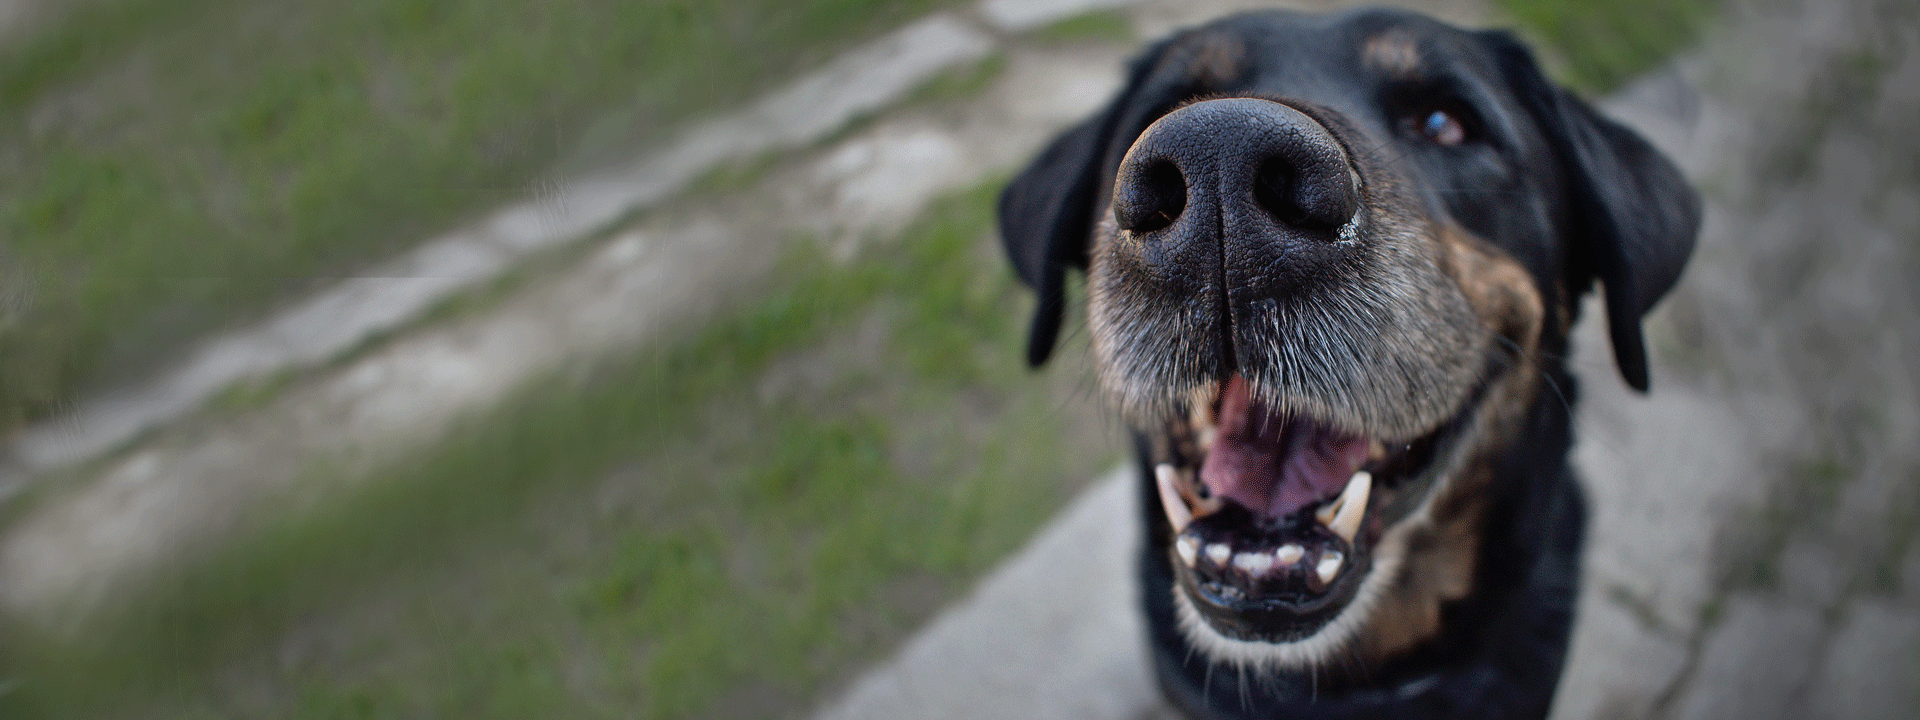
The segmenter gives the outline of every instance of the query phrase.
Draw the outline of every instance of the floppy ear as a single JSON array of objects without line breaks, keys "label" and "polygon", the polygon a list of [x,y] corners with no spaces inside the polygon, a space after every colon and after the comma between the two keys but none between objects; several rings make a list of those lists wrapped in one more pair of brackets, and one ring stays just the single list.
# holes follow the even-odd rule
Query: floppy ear
[{"label": "floppy ear", "polygon": [[1593,277],[1603,284],[1610,338],[1619,370],[1628,385],[1644,393],[1649,387],[1647,360],[1641,329],[1641,318],[1675,285],[1695,244],[1700,221],[1700,200],[1676,167],[1638,134],[1602,116],[1578,97],[1544,79],[1527,48],[1505,33],[1489,33],[1508,80],[1547,137],[1559,161],[1570,206],[1571,259],[1576,269],[1572,280],[1581,288]]},{"label": "floppy ear", "polygon": [[1038,298],[1030,330],[1027,361],[1037,367],[1047,360],[1055,344],[1065,310],[1064,285],[1066,267],[1087,268],[1089,243],[1097,208],[1104,207],[1096,195],[1108,187],[1127,142],[1145,126],[1157,109],[1182,95],[1178,83],[1152,82],[1169,42],[1162,41],[1134,60],[1125,86],[1103,111],[1067,130],[1053,141],[1003,190],[998,203],[999,225],[1004,246],[1021,280],[1036,291]]},{"label": "floppy ear", "polygon": [[1051,353],[1064,315],[1064,275],[1066,266],[1087,267],[1087,250],[1102,167],[1109,111],[1074,126],[1056,139],[1002,191],[998,205],[1000,229],[1004,246],[1021,280],[1037,292],[1037,301],[1030,329],[1027,357],[1030,366],[1042,365]]}]

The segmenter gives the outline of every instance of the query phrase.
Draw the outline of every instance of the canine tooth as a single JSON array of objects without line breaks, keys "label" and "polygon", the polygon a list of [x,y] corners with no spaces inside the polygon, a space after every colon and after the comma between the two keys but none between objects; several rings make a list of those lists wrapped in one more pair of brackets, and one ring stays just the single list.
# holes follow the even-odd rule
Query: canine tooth
[{"label": "canine tooth", "polygon": [[1216,564],[1223,565],[1227,563],[1232,554],[1231,550],[1226,544],[1220,543],[1213,543],[1205,546],[1205,551],[1208,557]]},{"label": "canine tooth", "polygon": [[1177,488],[1178,477],[1176,469],[1170,464],[1162,463],[1155,466],[1156,484],[1164,510],[1175,534],[1184,531],[1193,519],[1193,514],[1187,503],[1183,500]]},{"label": "canine tooth", "polygon": [[1304,557],[1304,550],[1301,545],[1289,543],[1280,547],[1274,554],[1275,561],[1281,565],[1290,565],[1295,563]]},{"label": "canine tooth", "polygon": [[[1188,523],[1193,519],[1204,517],[1224,507],[1224,499],[1217,497],[1200,498],[1200,492],[1204,489],[1198,482],[1183,480],[1179,472],[1169,464],[1162,464],[1156,467],[1156,480],[1160,487],[1163,499],[1163,505],[1172,506],[1165,498],[1169,487],[1175,492],[1178,498],[1185,499],[1182,507],[1189,511],[1183,515]],[[1176,533],[1180,526],[1176,525]]]},{"label": "canine tooth", "polygon": [[1316,518],[1349,544],[1353,542],[1365,514],[1373,477],[1366,471],[1357,471],[1352,477],[1340,496],[1316,513]]},{"label": "canine tooth", "polygon": [[1197,550],[1194,543],[1190,538],[1184,537],[1180,537],[1175,542],[1175,548],[1176,552],[1185,564],[1191,567],[1195,564],[1197,556]]},{"label": "canine tooth", "polygon": [[1243,552],[1233,556],[1232,563],[1235,567],[1257,576],[1263,574],[1274,565],[1274,557],[1266,553],[1259,553]]},{"label": "canine tooth", "polygon": [[1339,572],[1344,558],[1339,551],[1329,551],[1321,557],[1315,567],[1315,571],[1322,584],[1330,583]]},{"label": "canine tooth", "polygon": [[1316,512],[1316,518],[1320,524],[1331,526],[1332,520],[1340,512],[1345,500],[1344,490],[1342,495],[1322,506]]}]

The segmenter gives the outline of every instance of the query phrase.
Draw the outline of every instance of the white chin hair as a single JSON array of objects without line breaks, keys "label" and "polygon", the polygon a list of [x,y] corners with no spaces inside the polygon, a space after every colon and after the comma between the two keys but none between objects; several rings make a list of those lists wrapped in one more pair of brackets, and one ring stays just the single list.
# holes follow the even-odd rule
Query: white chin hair
[{"label": "white chin hair", "polygon": [[1306,638],[1288,642],[1270,642],[1241,640],[1224,636],[1204,618],[1184,589],[1177,583],[1172,587],[1179,629],[1197,652],[1212,662],[1230,664],[1242,669],[1261,671],[1305,670],[1345,658],[1355,637],[1360,633],[1385,591],[1384,582],[1397,574],[1398,558],[1375,558],[1379,563],[1362,583],[1353,600],[1322,628]]}]

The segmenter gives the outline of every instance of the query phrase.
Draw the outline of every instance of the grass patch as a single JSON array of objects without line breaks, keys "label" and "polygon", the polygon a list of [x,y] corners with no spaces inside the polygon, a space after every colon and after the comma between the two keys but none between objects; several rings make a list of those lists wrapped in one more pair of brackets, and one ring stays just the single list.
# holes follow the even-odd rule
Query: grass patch
[{"label": "grass patch", "polygon": [[691,195],[706,195],[741,191],[752,186],[764,177],[787,153],[776,151],[767,151],[752,157],[731,159],[721,163],[702,174],[688,185],[686,192]]},{"label": "grass patch", "polygon": [[1040,43],[1060,44],[1095,41],[1125,42],[1136,40],[1132,22],[1125,12],[1115,9],[1094,11],[1060,20],[1033,31],[1029,36]]},{"label": "grass patch", "polygon": [[1563,82],[1590,93],[1605,93],[1650,70],[1693,43],[1717,15],[1720,0],[1497,0],[1497,6],[1517,24],[1522,34],[1546,50],[1550,64]]},{"label": "grass patch", "polygon": [[677,0],[481,0],[459,3],[395,0],[342,3],[271,3],[236,0],[105,0],[83,4],[0,49],[0,259],[10,301],[0,330],[0,431],[50,413],[64,397],[151,366],[194,336],[254,316],[272,303],[319,286],[484,208],[525,195],[595,119],[617,110],[625,119],[620,146],[657,142],[679,122],[743,100],[861,36],[897,25],[943,0],[743,0],[723,4]]},{"label": "grass patch", "polygon": [[778,288],[671,349],[540,383],[438,446],[379,474],[356,496],[274,528],[166,580],[74,641],[59,644],[14,627],[4,676],[19,678],[12,695],[0,696],[0,716],[25,718],[82,717],[137,711],[146,717],[647,717],[764,717],[794,714],[861,661],[870,660],[1021,541],[1118,448],[1085,438],[1090,422],[1070,408],[1083,380],[1030,374],[1020,363],[1024,298],[987,239],[995,187],[988,185],[941,204],[898,243],[879,245],[854,263],[836,264],[810,252],[791,261]]},{"label": "grass patch", "polygon": [[929,104],[969,98],[977,95],[1005,71],[1007,59],[1003,53],[994,53],[970,65],[940,73],[914,90],[901,105]]}]

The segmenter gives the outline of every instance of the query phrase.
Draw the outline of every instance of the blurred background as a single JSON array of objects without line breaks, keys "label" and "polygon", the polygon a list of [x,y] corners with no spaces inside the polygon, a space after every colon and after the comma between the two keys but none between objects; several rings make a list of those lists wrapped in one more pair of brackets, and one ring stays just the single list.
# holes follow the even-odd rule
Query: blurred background
[{"label": "blurred background", "polygon": [[[992,228],[997,189],[1048,137],[1105,101],[1141,42],[1237,8],[1281,6],[1330,11],[1354,3],[1214,0],[360,0],[0,0],[0,718],[697,718],[840,717],[1156,717],[1139,656],[1055,657],[1018,683],[970,686],[992,668],[917,671],[901,647],[944,611],[1006,628],[1046,603],[994,603],[999,568],[1076,497],[1098,498],[1124,455],[1123,429],[1102,411],[1077,324],[1051,366],[1030,372],[1021,361],[1030,298],[1004,266]],[[1581,462],[1596,510],[1578,631],[1556,718],[1920,718],[1920,308],[1920,5],[1908,0],[1439,0],[1406,5],[1467,26],[1511,28],[1535,45],[1554,74],[1675,156],[1709,199],[1707,229],[1681,287],[1648,322],[1657,369],[1650,397],[1624,390],[1593,327],[1580,330]],[[1123,544],[1061,529],[1051,551],[1086,560],[1117,618],[1127,613]],[[903,711],[870,700],[901,677],[954,687],[900,692]],[[1004,652],[1048,655],[1017,636]]]}]

